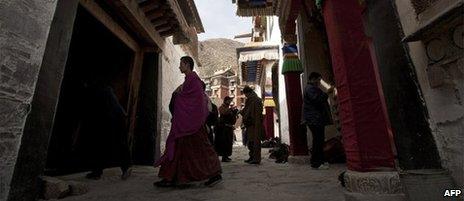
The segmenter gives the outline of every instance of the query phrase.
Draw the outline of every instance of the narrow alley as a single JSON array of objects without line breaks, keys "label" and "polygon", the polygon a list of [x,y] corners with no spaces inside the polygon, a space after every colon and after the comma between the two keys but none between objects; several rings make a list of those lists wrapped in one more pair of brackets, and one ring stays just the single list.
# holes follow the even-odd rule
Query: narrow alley
[{"label": "narrow alley", "polygon": [[447,201],[464,200],[464,0],[0,0],[0,201],[34,201],[39,200],[88,201],[148,200],[175,201]]},{"label": "narrow alley", "polygon": [[125,181],[120,180],[120,169],[114,168],[105,170],[101,180],[96,181],[85,179],[85,174],[81,173],[59,177],[65,181],[75,181],[84,183],[89,190],[85,195],[67,197],[59,200],[66,201],[122,201],[131,200],[188,201],[256,201],[260,200],[273,201],[282,201],[286,200],[297,201],[336,201],[343,200],[343,189],[337,179],[338,175],[345,169],[343,164],[332,164],[329,170],[313,170],[309,166],[300,164],[279,164],[268,158],[268,149],[262,149],[263,158],[262,165],[250,165],[243,162],[247,157],[248,152],[244,146],[234,146],[231,163],[222,163],[224,181],[210,188],[205,187],[200,183],[196,183],[184,189],[174,188],[163,189],[154,187],[153,182],[159,180],[157,176],[158,168],[154,169],[150,166],[135,166],[131,178]]}]

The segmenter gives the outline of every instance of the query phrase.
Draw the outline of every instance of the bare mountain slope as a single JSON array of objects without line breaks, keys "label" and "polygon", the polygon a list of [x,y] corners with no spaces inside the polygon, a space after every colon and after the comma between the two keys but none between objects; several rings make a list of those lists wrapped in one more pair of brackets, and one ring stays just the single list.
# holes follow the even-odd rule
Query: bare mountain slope
[{"label": "bare mountain slope", "polygon": [[232,67],[233,71],[237,71],[238,67],[237,65],[236,48],[245,46],[240,42],[228,39],[220,38],[217,39],[210,39],[200,42],[199,47],[199,57],[202,67],[196,69],[199,71],[200,77],[204,77],[212,75],[216,70]]}]

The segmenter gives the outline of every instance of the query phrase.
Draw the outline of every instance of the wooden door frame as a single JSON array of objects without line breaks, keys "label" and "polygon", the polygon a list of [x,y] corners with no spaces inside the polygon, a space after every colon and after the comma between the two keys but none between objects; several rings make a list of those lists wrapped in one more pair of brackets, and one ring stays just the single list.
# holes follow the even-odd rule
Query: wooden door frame
[{"label": "wooden door frame", "polygon": [[145,52],[150,51],[154,51],[156,47],[150,48],[143,47],[143,44],[138,43],[137,40],[128,33],[102,8],[93,0],[80,0],[79,3],[94,17],[119,39],[129,48],[134,52],[134,56],[132,62],[130,72],[128,76],[128,81],[129,85],[128,90],[128,99],[126,109],[128,120],[127,119],[128,133],[128,137],[131,147],[132,145],[132,141],[135,129],[136,117],[138,100],[140,83],[141,79],[144,56]]}]

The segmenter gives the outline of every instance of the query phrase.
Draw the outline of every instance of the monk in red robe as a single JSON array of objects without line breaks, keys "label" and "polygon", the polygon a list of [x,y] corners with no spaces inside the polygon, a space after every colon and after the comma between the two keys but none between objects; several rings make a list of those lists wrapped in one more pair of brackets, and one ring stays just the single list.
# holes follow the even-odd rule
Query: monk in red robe
[{"label": "monk in red robe", "polygon": [[185,76],[185,81],[173,94],[171,108],[172,112],[171,129],[166,142],[166,147],[164,155],[155,163],[155,167],[161,166],[158,176],[163,180],[154,183],[155,186],[162,187],[172,187],[185,184],[189,182],[207,180],[204,185],[211,186],[222,180],[221,173],[222,172],[219,160],[210,141],[209,143],[206,127],[206,122],[208,114],[207,102],[207,98],[202,86],[202,82],[197,74],[193,72],[194,62],[191,57],[186,56],[181,58],[180,63],[180,70]]}]

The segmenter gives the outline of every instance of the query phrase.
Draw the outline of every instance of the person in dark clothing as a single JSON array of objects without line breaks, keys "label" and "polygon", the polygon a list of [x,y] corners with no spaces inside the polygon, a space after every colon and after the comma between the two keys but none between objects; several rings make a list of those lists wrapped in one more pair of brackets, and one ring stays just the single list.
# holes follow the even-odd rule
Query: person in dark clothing
[{"label": "person in dark clothing", "polygon": [[228,157],[232,155],[233,138],[234,132],[234,125],[236,121],[238,111],[235,107],[231,107],[230,105],[233,99],[227,95],[224,99],[223,103],[218,109],[220,117],[217,125],[215,131],[216,136],[214,146],[215,144],[215,149],[218,155],[222,157],[222,162],[229,162],[232,160]]},{"label": "person in dark clothing", "polygon": [[218,118],[219,114],[218,109],[216,105],[210,101],[211,107],[211,111],[209,111],[209,114],[207,118],[207,124],[206,122],[208,129],[208,138],[211,144],[213,145],[214,143],[214,130],[218,122]]},{"label": "person in dark clothing", "polygon": [[327,101],[328,97],[327,93],[323,92],[320,87],[320,82],[322,77],[319,73],[313,72],[309,76],[309,81],[304,91],[303,113],[303,117],[302,122],[306,124],[310,130],[312,134],[313,138],[313,144],[311,156],[311,167],[318,169],[328,169],[328,165],[324,157],[323,148],[325,140],[325,126],[331,124],[330,109]]},{"label": "person in dark clothing", "polygon": [[89,145],[86,149],[88,159],[90,160],[90,164],[92,171],[85,176],[90,179],[100,179],[104,168],[112,165],[108,161],[119,161],[119,165],[122,171],[121,179],[125,180],[131,175],[131,157],[127,133],[126,113],[124,109],[120,104],[113,90],[109,85],[102,83],[94,83],[87,86],[86,89],[85,114],[82,124],[82,131],[88,139]]},{"label": "person in dark clothing", "polygon": [[245,160],[246,163],[253,164],[260,164],[261,160],[261,142],[265,137],[265,131],[263,123],[263,117],[262,113],[263,109],[263,101],[257,95],[249,86],[244,86],[243,92],[246,97],[245,106],[241,112],[243,119],[243,123],[245,127],[246,131],[247,141],[247,147],[249,151],[249,159]]},{"label": "person in dark clothing", "polygon": [[[214,134],[213,130],[216,126],[218,122],[218,117],[219,115],[217,106],[213,103],[212,103],[211,99],[207,96],[208,106],[208,112],[209,112],[206,123],[207,128],[207,132],[209,141],[211,144],[212,146],[214,143]],[[203,81],[202,83],[203,87],[203,90],[206,90],[206,85]]]},{"label": "person in dark clothing", "polygon": [[247,142],[246,128],[244,126],[242,128],[241,126],[242,141],[243,146],[245,146],[246,148],[248,141]]}]

